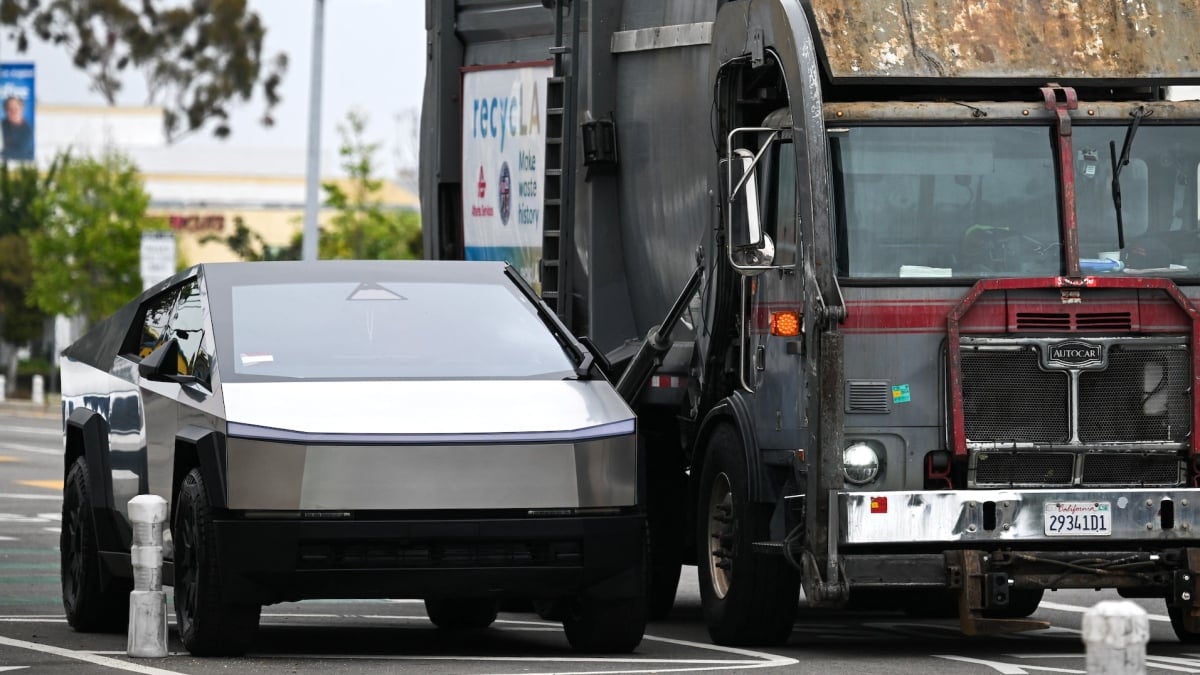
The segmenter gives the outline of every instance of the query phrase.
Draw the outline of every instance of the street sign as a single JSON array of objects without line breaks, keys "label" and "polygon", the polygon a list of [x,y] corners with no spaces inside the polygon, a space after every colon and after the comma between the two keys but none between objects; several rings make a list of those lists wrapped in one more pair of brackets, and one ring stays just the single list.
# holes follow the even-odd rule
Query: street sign
[{"label": "street sign", "polygon": [[143,291],[175,273],[176,257],[175,237],[173,232],[165,231],[152,231],[142,233],[140,253],[140,270],[143,283]]}]

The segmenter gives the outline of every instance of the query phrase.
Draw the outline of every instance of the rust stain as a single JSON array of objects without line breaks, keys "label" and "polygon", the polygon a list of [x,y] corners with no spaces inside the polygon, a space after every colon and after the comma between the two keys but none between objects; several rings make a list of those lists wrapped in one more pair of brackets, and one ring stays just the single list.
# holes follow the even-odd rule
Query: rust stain
[{"label": "rust stain", "polygon": [[1200,61],[1193,54],[1200,17],[1200,0],[809,0],[834,78],[883,77],[945,77],[1059,79],[1126,79],[1145,76],[1200,77]]},{"label": "rust stain", "polygon": [[17,483],[24,486],[48,489],[62,490],[64,484],[62,480],[18,480]]}]

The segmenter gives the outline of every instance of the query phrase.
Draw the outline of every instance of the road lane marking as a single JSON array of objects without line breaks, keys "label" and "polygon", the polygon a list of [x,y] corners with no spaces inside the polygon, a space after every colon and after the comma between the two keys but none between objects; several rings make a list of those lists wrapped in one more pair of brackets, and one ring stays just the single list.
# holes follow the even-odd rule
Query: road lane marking
[{"label": "road lane marking", "polygon": [[17,480],[16,483],[23,486],[57,490],[60,491],[63,489],[63,480],[59,479],[49,480],[32,479],[28,480]]},{"label": "road lane marking", "polygon": [[984,666],[1004,675],[1028,675],[1029,670],[1086,675],[1086,671],[1070,669],[1040,666],[1010,664],[1001,662],[955,655],[935,655],[930,656],[942,659]]},{"label": "road lane marking", "polygon": [[61,429],[37,427],[17,426],[19,427],[6,426],[4,431],[18,433],[25,433],[41,435],[46,435],[61,436],[63,433]]},{"label": "road lane marking", "polygon": [[25,461],[18,458],[11,456],[4,455],[0,455],[0,463],[16,463]]},{"label": "road lane marking", "polygon": [[0,499],[14,499],[37,500],[43,500],[62,501],[61,493],[57,495],[41,494],[14,493],[0,493]]},{"label": "road lane marking", "polygon": [[[1040,603],[1039,607],[1049,609],[1068,612],[1079,613],[1086,613],[1092,608],[1045,601]],[[1146,613],[1150,621],[1170,622],[1169,616],[1164,615]]]},{"label": "road lane marking", "polygon": [[18,541],[18,539],[14,537],[6,536],[0,536],[0,541]]},{"label": "road lane marking", "polygon": [[85,652],[70,650],[43,644],[14,639],[0,636],[0,645],[44,653],[109,668],[146,675],[183,675],[175,671],[171,671],[127,662],[117,659]]},{"label": "road lane marking", "polygon": [[7,443],[0,443],[0,449],[9,452],[14,452],[30,454],[35,454],[61,457],[65,453],[62,448],[53,449],[19,446]]}]

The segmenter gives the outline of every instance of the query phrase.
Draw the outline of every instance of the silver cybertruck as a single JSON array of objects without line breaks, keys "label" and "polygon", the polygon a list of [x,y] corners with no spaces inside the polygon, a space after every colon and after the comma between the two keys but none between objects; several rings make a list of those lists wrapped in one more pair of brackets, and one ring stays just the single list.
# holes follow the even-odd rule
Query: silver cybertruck
[{"label": "silver cybertruck", "polygon": [[61,551],[63,599],[69,623],[80,632],[124,627],[131,584],[129,500],[139,494],[158,494],[170,504],[164,547],[164,584],[173,585],[178,628],[184,646],[196,655],[243,653],[251,645],[263,604],[313,598],[421,598],[433,623],[445,629],[487,627],[504,600],[532,600],[542,614],[560,619],[572,646],[587,651],[632,651],[645,628],[644,517],[635,417],[601,372],[604,365],[553,316],[512,268],[500,262],[324,262],[211,264],[194,267],[150,288],[65,350],[62,371],[65,460]]}]

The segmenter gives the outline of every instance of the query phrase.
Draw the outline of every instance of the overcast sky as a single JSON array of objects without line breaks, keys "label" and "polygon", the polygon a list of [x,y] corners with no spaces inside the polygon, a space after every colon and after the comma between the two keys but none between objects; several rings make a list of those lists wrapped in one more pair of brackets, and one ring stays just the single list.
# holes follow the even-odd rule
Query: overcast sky
[{"label": "overcast sky", "polygon": [[[424,3],[420,0],[325,0],[322,129],[324,150],[336,149],[339,137],[336,128],[353,106],[361,107],[369,116],[368,138],[385,143],[378,156],[390,169],[398,139],[397,114],[419,112],[424,76],[425,37],[424,28]],[[267,29],[263,60],[283,50],[290,58],[289,68],[281,89],[282,101],[275,112],[275,127],[268,129],[257,123],[263,109],[261,100],[235,107],[231,122],[233,133],[227,141],[214,140],[209,133],[196,134],[181,142],[189,144],[235,143],[252,147],[306,148],[310,77],[310,58],[314,12],[314,0],[248,0],[250,8],[261,16]],[[6,39],[0,42],[0,60],[31,60],[37,63],[37,98],[43,104],[104,104],[103,98],[89,90],[89,80],[72,67],[67,51],[34,42],[27,55],[18,55],[12,43]],[[144,105],[145,90],[139,74],[128,76],[121,104]]]}]

